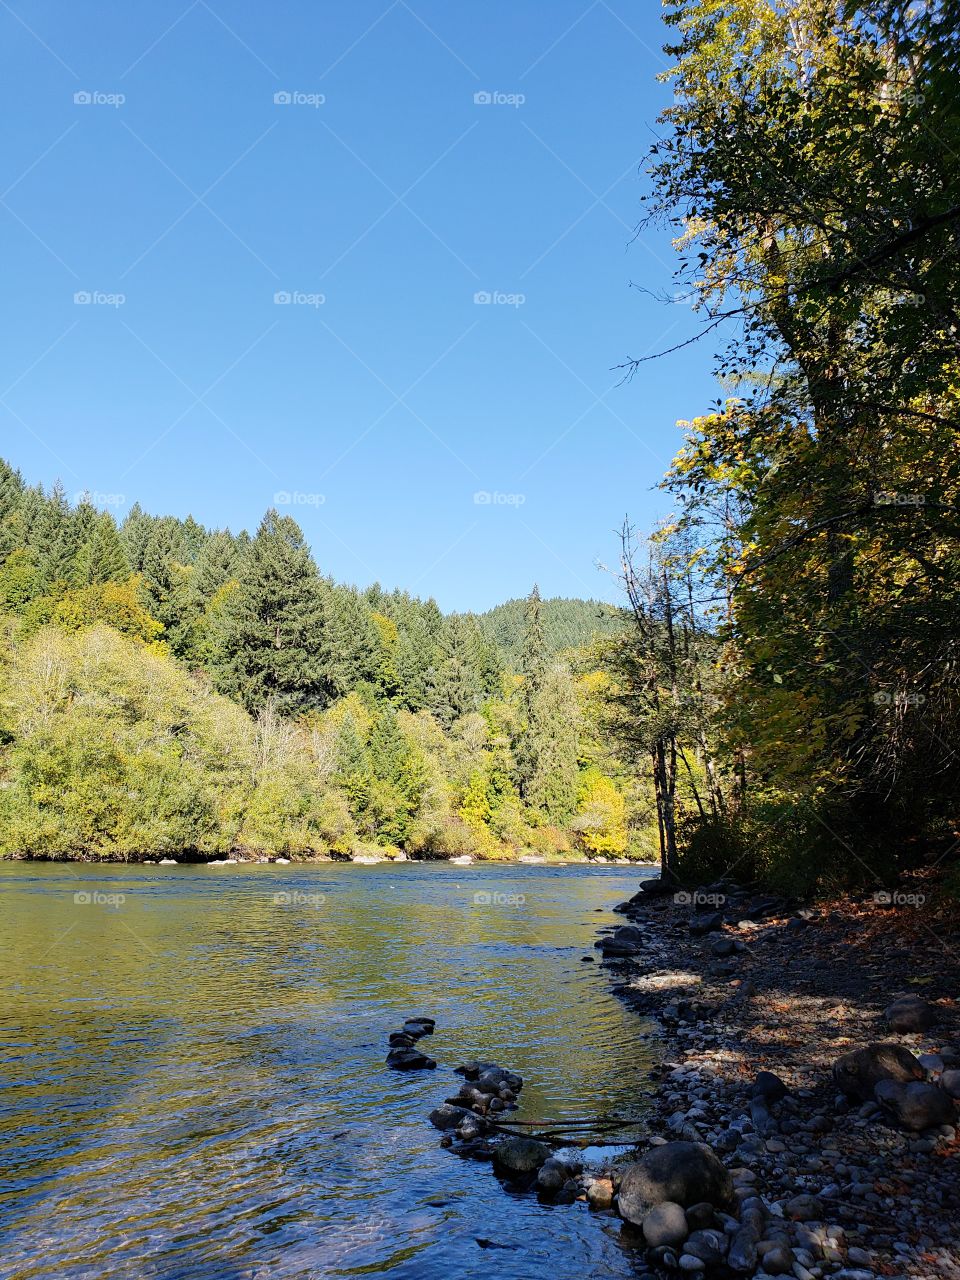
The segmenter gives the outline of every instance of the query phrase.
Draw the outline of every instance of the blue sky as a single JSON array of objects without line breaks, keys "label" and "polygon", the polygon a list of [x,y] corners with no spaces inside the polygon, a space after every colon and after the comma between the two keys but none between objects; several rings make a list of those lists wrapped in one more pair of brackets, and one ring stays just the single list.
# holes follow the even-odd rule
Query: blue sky
[{"label": "blue sky", "polygon": [[643,527],[668,509],[654,487],[680,440],[674,422],[702,411],[716,394],[707,346],[650,363],[626,386],[612,370],[622,360],[674,345],[695,331],[689,307],[659,303],[630,285],[672,293],[673,248],[659,230],[634,235],[645,181],[639,168],[670,90],[656,82],[665,32],[652,0],[460,0],[289,1],[278,8],[256,0],[169,0],[90,7],[59,0],[15,0],[0,7],[3,106],[2,203],[5,300],[0,358],[1,451],[31,482],[61,480],[71,496],[86,488],[120,517],[135,499],[151,512],[191,514],[209,526],[251,527],[278,501],[302,524],[322,569],[345,581],[406,587],[451,609],[484,608],[539,584],[544,594],[614,596],[596,561],[615,557],[614,529],[627,512]]}]

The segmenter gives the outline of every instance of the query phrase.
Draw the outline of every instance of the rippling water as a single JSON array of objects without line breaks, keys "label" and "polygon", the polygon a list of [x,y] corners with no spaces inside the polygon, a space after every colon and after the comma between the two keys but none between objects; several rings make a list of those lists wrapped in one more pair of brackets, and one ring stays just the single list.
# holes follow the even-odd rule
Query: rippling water
[{"label": "rippling water", "polygon": [[[610,994],[598,965],[583,964],[605,910],[635,890],[638,872],[625,868],[455,867],[444,864],[193,867],[148,867],[6,864],[0,875],[0,1277],[175,1277],[274,1278],[381,1275],[419,1280],[483,1277],[526,1280],[632,1275],[615,1223],[577,1205],[552,1208],[503,1189],[489,1169],[443,1151],[425,1115],[461,1082],[450,1069],[466,1057],[488,1057],[523,1073],[522,1118],[539,1120],[643,1112],[647,1058],[636,1019]],[[438,1019],[429,1048],[438,1070],[407,1075],[385,1069],[386,1034],[411,1013]]]}]

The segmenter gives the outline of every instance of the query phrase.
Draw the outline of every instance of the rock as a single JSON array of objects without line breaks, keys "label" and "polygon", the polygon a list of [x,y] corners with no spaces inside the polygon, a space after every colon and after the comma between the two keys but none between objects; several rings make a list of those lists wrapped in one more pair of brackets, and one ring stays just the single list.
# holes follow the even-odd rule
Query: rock
[{"label": "rock", "polygon": [[695,918],[689,922],[688,930],[694,936],[702,936],[720,929],[723,924],[723,912],[713,912]]},{"label": "rock", "polygon": [[680,1270],[688,1274],[701,1272],[705,1270],[705,1263],[699,1258],[694,1255],[684,1253],[679,1257],[678,1266]]},{"label": "rock", "polygon": [[714,1221],[714,1207],[708,1202],[701,1202],[686,1208],[686,1215],[688,1226],[691,1232],[711,1227]]},{"label": "rock", "polygon": [[706,1144],[684,1141],[666,1143],[648,1150],[639,1161],[626,1167],[623,1173],[618,1199],[621,1216],[636,1225],[641,1225],[652,1206],[669,1201],[685,1207],[707,1201],[722,1208],[733,1200],[733,1185],[731,1177],[712,1150]]},{"label": "rock", "polygon": [[727,1239],[723,1232],[716,1230],[697,1230],[688,1237],[684,1245],[684,1252],[698,1258],[709,1267],[715,1267],[722,1263],[727,1251]]},{"label": "rock", "polygon": [[415,1038],[406,1032],[393,1032],[389,1034],[388,1042],[391,1047],[412,1047],[415,1043]]},{"label": "rock", "polygon": [[923,1032],[933,1025],[936,1016],[934,1008],[925,1000],[915,995],[905,995],[893,1002],[884,1012],[884,1017],[891,1029],[898,1033]]},{"label": "rock", "polygon": [[734,938],[722,937],[715,940],[711,945],[710,950],[712,955],[717,958],[725,958],[734,954],[738,948]]},{"label": "rock", "polygon": [[167,866],[178,865],[177,860],[169,858],[160,859],[157,865],[163,866]]},{"label": "rock", "polygon": [[435,1069],[437,1065],[435,1061],[419,1051],[412,1048],[399,1047],[390,1050],[386,1060],[388,1067],[398,1070]]},{"label": "rock", "polygon": [[678,1203],[664,1201],[652,1207],[642,1220],[642,1228],[645,1241],[650,1248],[681,1244],[688,1237],[688,1226],[684,1210]]},{"label": "rock", "polygon": [[512,1179],[532,1178],[551,1156],[550,1149],[545,1145],[533,1139],[516,1136],[511,1136],[499,1143],[495,1149],[493,1159],[495,1171],[502,1176]]},{"label": "rock", "polygon": [[434,1033],[436,1023],[434,1019],[417,1017],[404,1020],[402,1031],[404,1033],[417,1038]]},{"label": "rock", "polygon": [[944,1089],[929,1083],[912,1082],[905,1084],[885,1079],[876,1085],[875,1092],[876,1098],[886,1114],[907,1129],[916,1132],[950,1123],[955,1117],[955,1106],[951,1097]]},{"label": "rock", "polygon": [[834,1064],[833,1074],[836,1084],[847,1097],[862,1101],[873,1101],[875,1087],[882,1080],[891,1080],[898,1083],[906,1083],[912,1080],[922,1080],[925,1074],[917,1059],[900,1045],[887,1043],[871,1045],[844,1055]]},{"label": "rock", "polygon": [[793,1254],[789,1247],[780,1244],[776,1244],[771,1248],[765,1251],[762,1258],[764,1271],[772,1275],[783,1275],[792,1273],[794,1261]]},{"label": "rock", "polygon": [[733,1235],[727,1256],[727,1265],[732,1271],[743,1274],[751,1274],[756,1270],[757,1260],[756,1236],[749,1227],[742,1227]]},{"label": "rock", "polygon": [[430,1112],[429,1117],[430,1123],[440,1130],[444,1130],[456,1128],[466,1119],[472,1119],[472,1113],[465,1108],[447,1103],[444,1104]]},{"label": "rock", "polygon": [[772,1072],[766,1071],[759,1071],[751,1088],[751,1097],[763,1099],[767,1103],[775,1103],[783,1099],[789,1091],[782,1079]]},{"label": "rock", "polygon": [[571,1175],[571,1170],[564,1162],[554,1157],[550,1157],[540,1167],[537,1174],[537,1189],[546,1195],[553,1196],[563,1189]]},{"label": "rock", "polygon": [[602,1177],[593,1179],[588,1185],[586,1191],[587,1200],[590,1207],[595,1210],[603,1210],[608,1209],[612,1206],[614,1195],[614,1187],[611,1178]]},{"label": "rock", "polygon": [[801,1194],[788,1199],[783,1206],[784,1215],[791,1220],[808,1222],[820,1219],[823,1215],[823,1206],[821,1202],[816,1196],[808,1194]]},{"label": "rock", "polygon": [[941,1080],[942,1087],[955,1099],[960,1098],[960,1069],[951,1069],[943,1072]]}]

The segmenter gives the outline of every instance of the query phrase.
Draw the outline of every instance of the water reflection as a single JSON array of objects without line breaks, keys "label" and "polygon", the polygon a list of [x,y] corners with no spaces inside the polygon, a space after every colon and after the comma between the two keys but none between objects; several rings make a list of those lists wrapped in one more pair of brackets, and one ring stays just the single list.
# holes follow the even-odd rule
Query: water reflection
[{"label": "water reflection", "polygon": [[[487,1167],[468,1164],[440,1149],[425,1114],[460,1083],[450,1069],[466,1056],[494,1057],[525,1075],[522,1116],[536,1120],[642,1114],[647,1059],[636,1018],[610,996],[597,966],[581,963],[605,909],[634,891],[637,874],[626,869],[454,868],[445,865],[177,868],[1,866],[0,1225],[5,1241],[0,1267],[3,1277],[306,1277],[388,1273],[394,1277],[625,1275],[632,1265],[618,1247],[616,1223],[593,1219],[581,1205],[553,1209],[503,1191]],[[439,1022],[430,1050],[441,1064],[437,1072],[407,1075],[384,1069],[385,1035],[404,1015],[428,1013]]]}]

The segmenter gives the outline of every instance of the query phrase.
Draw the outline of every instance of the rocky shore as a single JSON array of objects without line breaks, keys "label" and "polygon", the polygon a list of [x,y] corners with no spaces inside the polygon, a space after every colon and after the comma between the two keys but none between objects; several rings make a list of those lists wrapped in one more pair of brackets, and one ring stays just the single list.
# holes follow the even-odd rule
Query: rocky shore
[{"label": "rocky shore", "polygon": [[960,1168],[956,1124],[960,1077],[960,1012],[957,1004],[960,939],[953,907],[922,887],[793,911],[786,901],[723,882],[690,893],[668,894],[652,881],[618,910],[630,923],[606,931],[597,944],[621,998],[660,1025],[669,1056],[657,1071],[649,1138],[639,1145],[636,1162],[605,1171],[621,1217],[650,1274],[792,1276],[799,1280],[871,1280],[875,1277],[933,1280],[960,1276]]}]

